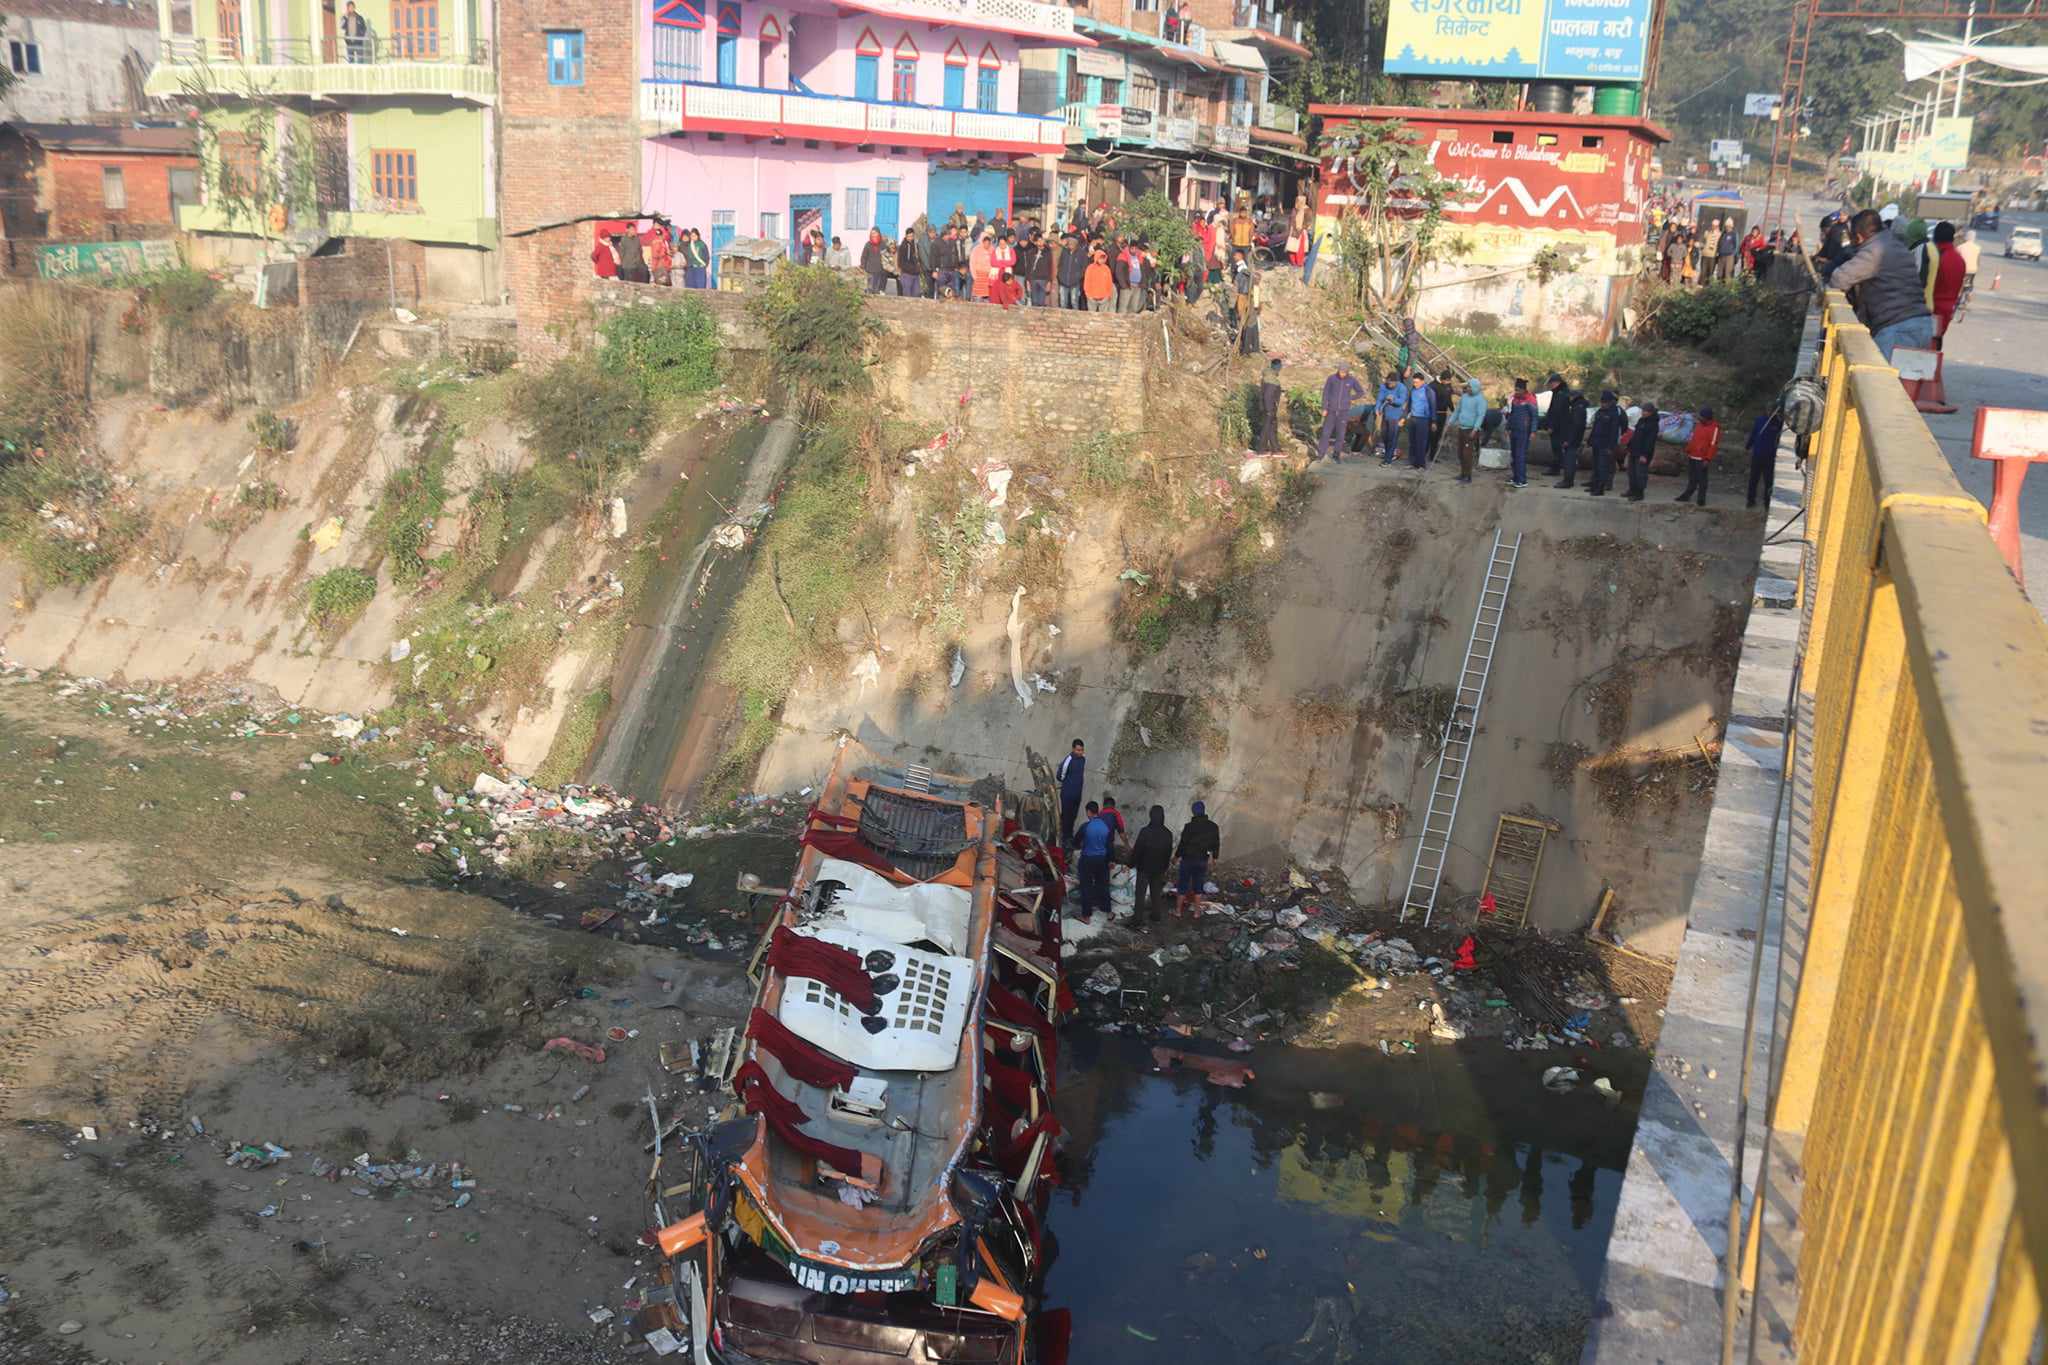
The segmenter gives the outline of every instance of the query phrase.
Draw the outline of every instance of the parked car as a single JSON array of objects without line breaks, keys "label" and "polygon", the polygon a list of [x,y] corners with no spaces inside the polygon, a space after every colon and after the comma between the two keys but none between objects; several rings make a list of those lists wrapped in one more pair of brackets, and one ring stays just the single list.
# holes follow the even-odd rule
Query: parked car
[{"label": "parked car", "polygon": [[2020,226],[2013,229],[2008,237],[2004,253],[2007,258],[2041,260],[2043,243],[2041,229],[2029,226]]}]

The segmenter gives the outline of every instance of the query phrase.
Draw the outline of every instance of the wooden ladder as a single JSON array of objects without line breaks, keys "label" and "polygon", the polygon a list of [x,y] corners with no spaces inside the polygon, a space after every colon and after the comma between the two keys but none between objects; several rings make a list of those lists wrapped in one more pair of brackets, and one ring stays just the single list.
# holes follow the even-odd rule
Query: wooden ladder
[{"label": "wooden ladder", "polygon": [[1515,933],[1525,928],[1550,828],[1545,822],[1503,813],[1499,818],[1481,892],[1482,898],[1489,890],[1495,898],[1495,914],[1481,921],[1482,925]]}]

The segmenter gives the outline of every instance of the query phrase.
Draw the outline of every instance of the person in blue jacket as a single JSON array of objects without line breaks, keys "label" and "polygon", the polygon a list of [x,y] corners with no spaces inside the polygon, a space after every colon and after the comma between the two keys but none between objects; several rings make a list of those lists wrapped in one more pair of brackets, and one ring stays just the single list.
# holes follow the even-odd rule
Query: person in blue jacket
[{"label": "person in blue jacket", "polygon": [[1409,462],[1412,470],[1423,470],[1428,462],[1431,430],[1436,408],[1435,395],[1428,382],[1427,376],[1418,370],[1410,375],[1411,387],[1408,394],[1408,434]]},{"label": "person in blue jacket", "polygon": [[1086,807],[1089,818],[1076,830],[1078,886],[1081,904],[1078,920],[1089,923],[1097,908],[1108,914],[1110,907],[1109,867],[1115,827],[1101,812],[1097,802],[1088,802]]},{"label": "person in blue jacket", "polygon": [[1402,384],[1399,371],[1388,375],[1383,381],[1374,406],[1378,421],[1383,465],[1391,465],[1394,461],[1402,421],[1407,414],[1409,402],[1408,393]]},{"label": "person in blue jacket", "polygon": [[1057,776],[1060,786],[1061,812],[1060,841],[1062,846],[1071,849],[1073,845],[1073,831],[1083,800],[1086,760],[1084,742],[1078,738],[1072,741],[1070,752],[1058,765]]},{"label": "person in blue jacket", "polygon": [[1534,395],[1530,393],[1527,378],[1517,378],[1505,421],[1510,441],[1511,469],[1511,486],[1518,489],[1527,487],[1527,459],[1532,437],[1537,425],[1538,413]]}]

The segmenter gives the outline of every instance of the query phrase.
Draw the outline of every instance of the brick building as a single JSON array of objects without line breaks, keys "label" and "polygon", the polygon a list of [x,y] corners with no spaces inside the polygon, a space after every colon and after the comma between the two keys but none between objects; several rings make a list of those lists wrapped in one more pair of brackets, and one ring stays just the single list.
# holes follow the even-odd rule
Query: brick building
[{"label": "brick building", "polygon": [[191,129],[73,124],[0,124],[0,235],[13,240],[120,241],[168,237],[175,232],[178,205],[196,202],[198,163]]},{"label": "brick building", "polygon": [[498,0],[500,207],[505,285],[518,310],[521,347],[531,353],[559,351],[585,315],[593,277],[589,255],[594,244],[589,219],[597,215],[635,218],[646,208],[641,191],[640,77],[642,68],[640,11],[648,0]]}]

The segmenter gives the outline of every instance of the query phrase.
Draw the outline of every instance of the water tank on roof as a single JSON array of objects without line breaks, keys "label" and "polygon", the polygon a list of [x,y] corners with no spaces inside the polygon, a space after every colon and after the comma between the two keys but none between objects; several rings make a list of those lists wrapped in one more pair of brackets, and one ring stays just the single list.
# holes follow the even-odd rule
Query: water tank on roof
[{"label": "water tank on roof", "polygon": [[1572,106],[1572,86],[1566,83],[1551,81],[1531,82],[1528,88],[1531,110],[1544,113],[1570,113]]},{"label": "water tank on roof", "polygon": [[1633,85],[1599,85],[1595,89],[1593,111],[1596,115],[1609,116],[1634,117],[1640,113],[1641,103],[1640,87]]}]

